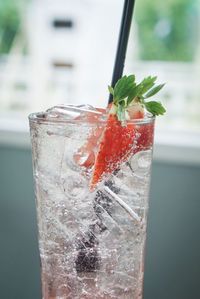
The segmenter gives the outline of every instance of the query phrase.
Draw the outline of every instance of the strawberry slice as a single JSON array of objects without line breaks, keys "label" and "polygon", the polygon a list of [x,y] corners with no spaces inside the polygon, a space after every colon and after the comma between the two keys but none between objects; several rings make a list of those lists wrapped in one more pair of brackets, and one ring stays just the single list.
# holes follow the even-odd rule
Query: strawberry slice
[{"label": "strawberry slice", "polygon": [[[87,168],[91,168],[94,164],[95,160],[95,156],[94,151],[101,136],[103,132],[103,126],[99,126],[95,128],[94,128],[91,133],[86,142],[74,155],[74,161],[80,166]],[[88,124],[95,123],[97,123],[102,114],[106,114],[106,110],[101,108],[96,108],[96,111],[100,113],[98,114],[87,112],[89,113],[85,112],[85,116],[84,116]],[[76,119],[81,119],[81,117],[77,117]]]},{"label": "strawberry slice", "polygon": [[98,127],[93,130],[92,130],[91,134],[84,145],[75,153],[73,158],[78,165],[86,168],[90,168],[94,165],[95,161],[95,155],[94,151],[101,136],[103,132],[103,127]]},{"label": "strawberry slice", "polygon": [[129,107],[127,109],[128,114],[130,119],[140,119],[144,118],[144,109],[140,103],[135,103],[133,104]]},{"label": "strawberry slice", "polygon": [[134,148],[133,153],[134,154],[138,152],[143,150],[147,150],[151,148],[153,146],[154,134],[154,121],[153,123],[149,123],[138,126],[137,127],[138,138],[137,141],[137,146]]},{"label": "strawberry slice", "polygon": [[120,122],[115,114],[110,114],[108,118],[106,126],[102,140],[100,144],[98,153],[96,157],[94,169],[92,177],[90,184],[90,188],[94,189],[95,185],[102,179],[103,175],[111,173],[120,167],[121,163],[127,160],[133,150],[134,145],[135,133],[136,135],[135,125],[131,123],[126,125],[127,126],[122,126]]},{"label": "strawberry slice", "polygon": [[149,149],[153,146],[154,130],[154,123],[141,124],[137,125],[133,122],[127,122],[126,126],[122,126],[121,122],[117,118],[116,114],[110,114],[108,118],[107,122],[102,139],[99,146],[99,150],[96,157],[92,178],[90,182],[90,189],[93,190],[97,184],[102,180],[105,175],[113,173],[115,170],[119,169],[121,164],[127,161],[134,154],[140,151]]}]

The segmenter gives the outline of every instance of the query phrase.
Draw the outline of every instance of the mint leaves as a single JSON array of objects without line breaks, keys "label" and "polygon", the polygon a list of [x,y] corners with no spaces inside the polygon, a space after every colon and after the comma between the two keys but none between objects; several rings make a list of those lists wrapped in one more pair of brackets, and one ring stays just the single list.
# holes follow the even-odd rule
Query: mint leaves
[{"label": "mint leaves", "polygon": [[163,88],[165,84],[160,84],[162,85],[158,85],[153,88],[150,90],[145,94],[145,98],[148,98],[153,96],[157,93]]},{"label": "mint leaves", "polygon": [[145,102],[144,104],[147,110],[148,111],[154,115],[154,116],[163,115],[166,111],[162,104],[159,102],[153,101],[149,101],[151,102]]},{"label": "mint leaves", "polygon": [[155,83],[158,77],[149,76],[145,78],[138,84],[135,81],[135,75],[131,75],[127,76],[125,75],[117,82],[114,88],[110,86],[108,87],[109,91],[113,96],[113,102],[117,107],[117,113],[119,121],[123,121],[125,116],[125,109],[129,107],[133,102],[140,103],[146,108],[147,112],[148,111],[154,115],[163,115],[166,111],[162,104],[160,102],[152,101],[147,101],[145,100],[153,96],[159,92],[163,88],[164,84],[156,85]]},{"label": "mint leaves", "polygon": [[114,88],[114,92],[113,95],[114,99],[119,101],[129,96],[129,95],[135,86],[136,86],[135,81],[135,77],[134,75],[130,75],[130,76],[127,77],[127,76],[122,77],[116,84]]}]

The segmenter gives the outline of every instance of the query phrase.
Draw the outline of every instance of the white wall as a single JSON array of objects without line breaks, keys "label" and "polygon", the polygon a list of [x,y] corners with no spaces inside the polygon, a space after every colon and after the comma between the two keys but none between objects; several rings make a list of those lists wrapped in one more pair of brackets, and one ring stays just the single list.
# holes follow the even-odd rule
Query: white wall
[{"label": "white wall", "polygon": [[[71,1],[63,0],[52,1],[48,0],[35,0],[30,7],[27,20],[28,24],[28,28],[30,56],[32,60],[32,66],[31,70],[32,74],[32,101],[33,105],[32,110],[41,103],[41,98],[46,107],[58,103],[69,102],[73,103],[74,99],[78,103],[86,103],[104,106],[108,98],[107,87],[111,80],[112,72],[116,50],[123,6],[123,1],[119,0],[75,0]],[[56,19],[71,20],[74,25],[72,28],[64,29],[55,29],[51,23]],[[65,68],[55,71],[51,64],[55,62],[63,62],[74,66],[71,68]]]}]

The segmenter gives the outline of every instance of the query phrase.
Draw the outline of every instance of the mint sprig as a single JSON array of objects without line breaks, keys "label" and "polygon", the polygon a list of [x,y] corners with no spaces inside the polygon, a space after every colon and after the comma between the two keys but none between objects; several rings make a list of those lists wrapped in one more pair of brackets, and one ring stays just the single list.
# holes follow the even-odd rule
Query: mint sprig
[{"label": "mint sprig", "polygon": [[158,77],[149,76],[145,78],[138,84],[135,81],[135,75],[131,75],[127,76],[125,75],[116,83],[114,87],[108,86],[109,91],[113,97],[113,102],[117,108],[117,116],[120,121],[125,121],[125,112],[127,108],[135,102],[140,103],[146,108],[146,110],[153,114],[154,116],[159,115],[163,115],[166,111],[162,104],[156,101],[147,101],[145,100],[153,96],[159,92],[163,88],[164,84],[156,85],[155,83]]}]

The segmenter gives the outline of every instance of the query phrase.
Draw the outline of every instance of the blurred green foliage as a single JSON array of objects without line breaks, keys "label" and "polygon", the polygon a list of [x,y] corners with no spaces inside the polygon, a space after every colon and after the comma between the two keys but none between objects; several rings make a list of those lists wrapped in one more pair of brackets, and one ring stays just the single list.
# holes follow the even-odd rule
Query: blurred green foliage
[{"label": "blurred green foliage", "polygon": [[20,16],[17,4],[19,0],[0,0],[0,54],[4,54],[8,53],[12,45],[15,36],[19,28],[20,22]]},{"label": "blurred green foliage", "polygon": [[[138,27],[139,49],[139,58],[143,60],[185,61],[192,61],[194,57],[198,38],[198,8],[199,0],[138,0],[136,3],[136,12],[135,16]],[[20,17],[19,4],[24,4],[29,0],[0,0],[0,54],[4,54],[8,53],[12,45],[15,36],[19,29],[20,23]]]},{"label": "blurred green foliage", "polygon": [[136,21],[138,25],[139,51],[140,59],[147,60],[181,61],[192,61],[194,57],[197,43],[198,31],[198,7],[199,3],[198,0],[140,0],[136,2]]}]

